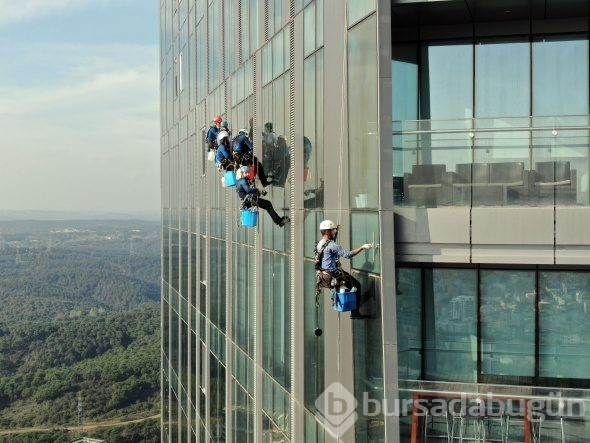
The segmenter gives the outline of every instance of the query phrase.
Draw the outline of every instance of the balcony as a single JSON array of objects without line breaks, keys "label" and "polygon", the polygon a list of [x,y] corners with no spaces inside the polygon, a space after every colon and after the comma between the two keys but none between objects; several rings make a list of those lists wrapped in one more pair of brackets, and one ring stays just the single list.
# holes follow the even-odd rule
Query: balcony
[{"label": "balcony", "polygon": [[496,118],[488,119],[393,121],[393,168],[394,204],[398,207],[479,207],[510,206],[543,207],[568,206],[589,207],[590,115],[577,116]]}]

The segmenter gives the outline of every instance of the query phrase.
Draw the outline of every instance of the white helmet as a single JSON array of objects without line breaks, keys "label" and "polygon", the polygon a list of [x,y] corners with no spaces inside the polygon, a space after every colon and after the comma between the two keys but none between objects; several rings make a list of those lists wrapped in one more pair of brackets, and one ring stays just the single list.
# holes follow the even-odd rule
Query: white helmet
[{"label": "white helmet", "polygon": [[219,141],[223,141],[222,140],[229,137],[229,133],[226,131],[221,131],[218,136]]},{"label": "white helmet", "polygon": [[247,138],[249,135],[249,131],[247,129],[243,128],[239,130],[239,134],[244,134]]},{"label": "white helmet", "polygon": [[325,220],[321,222],[319,226],[320,231],[325,230],[337,229],[338,228],[336,224],[333,221],[329,220]]}]

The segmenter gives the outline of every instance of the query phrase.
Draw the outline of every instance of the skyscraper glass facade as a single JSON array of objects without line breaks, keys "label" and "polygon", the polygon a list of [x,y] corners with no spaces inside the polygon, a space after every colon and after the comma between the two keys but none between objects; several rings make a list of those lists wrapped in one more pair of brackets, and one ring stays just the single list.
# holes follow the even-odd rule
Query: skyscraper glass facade
[{"label": "skyscraper glass facade", "polygon": [[[590,301],[590,184],[589,12],[586,0],[548,1],[284,0],[161,0],[162,301],[162,442],[294,442],[497,441],[590,441],[585,406],[590,397],[590,333],[586,303]],[[228,122],[235,136],[240,128],[249,130],[256,155],[275,180],[266,197],[278,212],[292,220],[282,229],[261,210],[257,228],[240,227],[240,203],[234,188],[223,188],[217,167],[207,160],[206,132],[216,114]],[[314,254],[320,220],[329,218],[341,225],[337,242],[350,249],[369,242],[376,247],[343,263],[363,287],[361,311],[370,318],[358,321],[332,311],[327,289],[316,304]],[[329,421],[318,398],[336,382],[356,398],[358,418],[346,430]],[[436,402],[464,398],[468,405],[483,405],[482,398],[515,403],[512,415],[486,403],[479,415],[445,406],[435,414]],[[530,414],[517,414],[553,397],[562,398],[554,415],[546,404]],[[396,400],[402,415],[392,413]]]}]

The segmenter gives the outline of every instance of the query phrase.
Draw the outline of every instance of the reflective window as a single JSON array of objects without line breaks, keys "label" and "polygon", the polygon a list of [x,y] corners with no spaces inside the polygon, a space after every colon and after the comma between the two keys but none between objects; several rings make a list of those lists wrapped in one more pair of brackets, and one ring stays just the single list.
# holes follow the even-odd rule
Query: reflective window
[{"label": "reflective window", "polygon": [[398,352],[398,375],[399,379],[417,380],[421,378],[422,350],[422,292],[421,269],[417,268],[396,268],[396,308]]},{"label": "reflective window", "polygon": [[430,380],[472,382],[476,382],[477,339],[477,304],[476,300],[477,282],[477,272],[473,270],[441,269],[426,269],[425,274],[425,318],[425,377]]},{"label": "reflective window", "polygon": [[304,10],[304,54],[305,56],[312,52],[316,46],[316,33],[312,31],[314,31],[316,27],[315,3],[313,3]]},{"label": "reflective window", "polygon": [[540,298],[539,311],[539,376],[544,377],[587,379],[590,365],[590,274],[579,272],[540,272],[539,279]]},{"label": "reflective window", "polygon": [[234,270],[233,275],[233,314],[232,321],[233,329],[232,334],[237,345],[241,347],[243,351],[249,354],[253,353],[254,339],[253,322],[254,314],[254,264],[253,249],[241,246],[234,246],[233,261]]},{"label": "reflective window", "polygon": [[[351,207],[359,208],[372,207],[378,207],[378,173],[379,147],[377,129],[377,68],[376,19],[372,16],[349,31],[348,46],[348,105],[349,161],[351,174],[343,179],[343,183],[349,182],[350,189]],[[332,160],[338,163],[338,158]]]},{"label": "reflective window", "polygon": [[476,88],[475,92],[476,102],[476,117],[507,117],[530,116],[530,96],[531,92],[530,77],[530,46],[528,42],[516,42],[512,41],[504,42],[492,41],[494,42],[483,42],[475,46],[475,70]]},{"label": "reflective window", "polygon": [[[262,89],[262,111],[263,131],[260,138],[262,143],[262,155],[260,159],[264,168],[264,173],[273,176],[273,185],[267,188],[268,194],[265,198],[271,201],[275,210],[280,216],[289,215],[291,200],[291,182],[290,178],[291,156],[290,123],[289,117],[290,101],[289,74],[284,74]],[[290,229],[279,229],[271,220],[269,216],[263,214],[263,243],[266,248],[285,251],[290,247]]]},{"label": "reflective window", "polygon": [[304,367],[305,406],[311,410],[315,410],[315,401],[321,393],[325,390],[324,377],[324,338],[315,334],[318,329],[323,331],[324,319],[324,297],[328,297],[329,292],[323,289],[320,298],[316,299],[315,274],[315,268],[313,262],[306,260],[304,263],[304,280],[305,284],[304,303]]},{"label": "reflective window", "polygon": [[319,224],[324,218],[322,211],[305,211],[304,222],[304,255],[309,258],[314,258],[315,253],[315,249],[321,237],[321,233],[319,231]]},{"label": "reflective window", "polygon": [[324,429],[318,422],[315,416],[304,410],[305,419],[304,417],[305,423],[304,421],[305,434],[304,441],[307,443],[324,443],[325,439],[325,433]]},{"label": "reflective window", "polygon": [[254,425],[253,402],[252,398],[234,381],[232,384],[233,389],[232,404],[233,428],[233,441],[238,441],[246,443],[254,443]]},{"label": "reflective window", "polygon": [[375,0],[347,0],[348,10],[348,22],[349,26],[355,23],[375,10],[376,6]]},{"label": "reflective window", "polygon": [[250,12],[250,50],[252,54],[256,50],[257,50],[260,44],[259,33],[259,0],[249,0]]},{"label": "reflective window", "polygon": [[197,241],[197,235],[191,235],[191,261],[190,282],[190,286],[191,290],[190,295],[190,303],[193,307],[197,306],[196,298],[197,290],[197,276],[198,272],[197,267],[197,249],[196,245]]},{"label": "reflective window", "polygon": [[324,105],[323,82],[324,78],[323,71],[323,49],[307,58],[304,62],[304,135],[303,139],[304,181],[304,207],[309,208],[323,207],[324,180],[323,175],[324,160],[323,155],[323,123]]},{"label": "reflective window", "polygon": [[209,396],[210,414],[210,426],[211,438],[213,442],[221,442],[225,441],[226,405],[226,391],[225,366],[210,353],[210,388],[211,392]]},{"label": "reflective window", "polygon": [[188,342],[188,328],[187,324],[183,320],[179,323],[181,327],[179,344],[180,350],[180,371],[179,369],[182,384],[185,389],[188,389],[188,375],[189,371],[188,360],[188,353],[189,349]]},{"label": "reflective window", "polygon": [[226,242],[214,239],[211,239],[210,254],[210,294],[211,298],[210,309],[210,318],[213,324],[223,331],[225,331],[226,284]]},{"label": "reflective window", "polygon": [[379,228],[379,217],[377,212],[353,212],[351,215],[351,248],[355,248],[369,242],[377,247],[362,251],[352,259],[352,267],[356,269],[363,270],[375,273],[380,273]]},{"label": "reflective window", "polygon": [[287,256],[264,252],[263,257],[263,337],[263,367],[276,381],[289,390],[291,379],[290,375],[291,371],[291,343],[290,330],[291,318],[289,280],[290,282],[290,271]]},{"label": "reflective window", "polygon": [[534,376],[535,350],[535,305],[536,301],[535,280],[535,271],[514,271],[482,270],[480,277],[481,303],[480,311],[481,327],[481,365],[482,373],[497,376]]},{"label": "reflective window", "polygon": [[[370,316],[367,320],[353,322],[354,381],[355,398],[362,399],[366,392],[370,399],[380,399],[384,398],[383,383],[382,337],[381,308],[379,304],[379,298],[375,295],[380,293],[380,279],[364,273],[353,273],[354,277],[360,282],[363,297],[360,308],[362,313]],[[360,415],[355,425],[356,441],[370,443],[384,442],[384,419],[382,413],[371,416]],[[366,356],[373,356],[371,359]]]},{"label": "reflective window", "polygon": [[588,101],[589,88],[588,67],[589,63],[588,58],[589,45],[587,39],[552,39],[548,38],[533,42],[533,114],[542,116],[557,115],[575,115],[588,114],[589,110]]},{"label": "reflective window", "polygon": [[[291,424],[290,420],[291,414],[291,410],[290,397],[283,387],[278,384],[268,375],[263,374],[262,399],[262,408],[265,413],[263,416],[263,442],[274,442],[278,443],[286,441],[282,433],[286,436],[290,435]],[[272,420],[272,421],[267,418],[267,414]],[[267,420],[269,424],[264,424]]]},{"label": "reflective window", "polygon": [[219,34],[222,29],[222,23],[220,13],[220,6],[217,0],[215,0],[212,5],[208,9],[208,34],[209,36],[207,52],[209,57],[208,63],[209,73],[209,82],[210,80],[209,90],[211,90],[220,84],[222,74],[221,69],[221,59],[222,50],[221,46],[222,38],[215,38],[215,36],[219,36]]},{"label": "reflective window", "polygon": [[402,45],[394,45],[392,48],[392,89],[393,121],[410,120],[414,120],[418,119],[418,69],[417,50],[415,44]]},{"label": "reflective window", "polygon": [[[469,44],[454,44],[450,45],[438,44],[427,44],[422,47],[421,76],[421,90],[420,113],[422,119],[436,119],[471,118],[473,113],[473,46]],[[410,58],[410,63],[406,65],[398,64],[398,71],[404,69],[403,73],[409,78],[413,68]],[[406,110],[412,111],[411,107]]]},{"label": "reflective window", "polygon": [[[170,342],[170,310],[169,305],[167,301],[163,300],[162,303],[162,347],[165,358],[170,359],[170,348],[169,350]],[[167,288],[167,284],[163,286]]]}]

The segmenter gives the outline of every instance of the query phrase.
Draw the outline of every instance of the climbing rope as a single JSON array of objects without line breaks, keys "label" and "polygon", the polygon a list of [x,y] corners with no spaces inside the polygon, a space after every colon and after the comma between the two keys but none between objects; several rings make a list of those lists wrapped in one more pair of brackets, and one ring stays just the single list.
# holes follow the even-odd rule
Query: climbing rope
[{"label": "climbing rope", "polygon": [[[345,122],[347,107],[346,85],[347,81],[347,62],[348,32],[347,28],[348,20],[348,7],[346,3],[345,7],[345,20],[343,46],[342,69],[341,104],[340,138],[339,155],[339,170],[338,201],[338,209],[337,226],[340,226],[342,209],[343,171],[342,173],[343,163],[344,137]],[[341,348],[341,315],[338,311],[337,340],[337,380],[339,383],[339,391],[342,390],[340,362]],[[339,392],[340,399],[342,397],[342,392]]]}]

